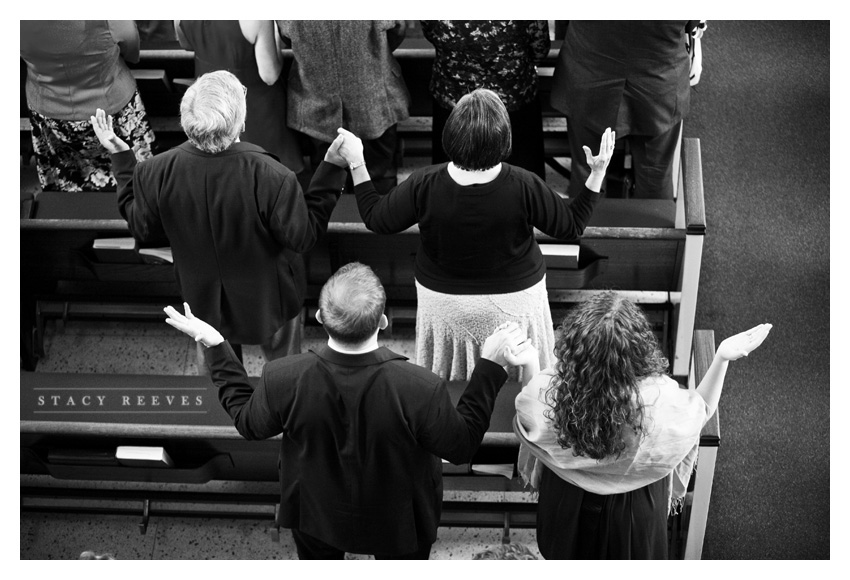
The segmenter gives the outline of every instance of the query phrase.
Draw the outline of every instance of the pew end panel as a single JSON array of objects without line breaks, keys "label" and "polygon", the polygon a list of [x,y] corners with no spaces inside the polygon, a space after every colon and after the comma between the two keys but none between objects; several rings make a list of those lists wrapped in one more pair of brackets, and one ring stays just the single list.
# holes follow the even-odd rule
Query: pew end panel
[{"label": "pew end panel", "polygon": [[[706,423],[700,434],[698,456],[685,499],[685,504],[678,515],[672,516],[672,528],[678,532],[672,543],[671,558],[684,559],[700,559],[702,554],[716,463],[720,442],[719,409]],[[714,331],[710,330],[697,330],[694,332],[691,370],[687,378],[687,389],[694,390],[703,379],[714,357],[715,351]]]}]

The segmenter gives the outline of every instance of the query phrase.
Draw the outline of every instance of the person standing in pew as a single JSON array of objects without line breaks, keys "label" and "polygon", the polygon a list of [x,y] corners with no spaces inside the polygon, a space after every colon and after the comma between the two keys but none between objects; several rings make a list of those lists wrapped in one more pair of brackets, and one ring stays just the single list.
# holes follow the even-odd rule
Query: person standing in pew
[{"label": "person standing in pew", "polygon": [[299,182],[306,187],[308,178],[300,177],[305,167],[297,134],[286,125],[287,104],[285,79],[280,78],[283,67],[283,61],[277,43],[278,36],[274,20],[174,20],[174,28],[181,47],[194,52],[195,72],[197,76],[216,70],[229,70],[247,87],[247,110],[243,140],[259,146],[273,154],[288,168],[299,175]]},{"label": "person standing in pew", "polygon": [[507,318],[519,323],[539,349],[540,365],[545,368],[553,362],[554,332],[546,285],[546,265],[534,234],[534,227],[558,239],[573,241],[581,236],[595,206],[616,139],[609,129],[602,135],[599,155],[593,156],[589,147],[583,148],[592,171],[579,195],[566,201],[534,173],[504,162],[512,148],[509,113],[496,93],[487,89],[477,89],[461,98],[450,114],[443,132],[443,145],[451,161],[417,170],[383,197],[372,184],[359,138],[344,129],[338,130],[345,138],[338,152],[350,163],[359,212],[367,228],[379,234],[396,234],[418,223],[421,242],[414,266],[417,297],[416,336],[417,363],[450,380],[469,378],[483,342],[495,322]]},{"label": "person standing in pew", "polygon": [[569,21],[554,72],[550,97],[551,106],[566,115],[572,162],[571,169],[570,196],[577,194],[590,169],[582,158],[581,149],[585,143],[595,141],[606,127],[614,127],[619,138],[625,138],[629,144],[634,164],[635,180],[634,198],[673,199],[673,163],[680,140],[682,121],[689,111],[690,86],[699,80],[698,75],[691,77],[693,62],[688,47],[701,37],[705,28],[705,21]]},{"label": "person standing in pew", "polygon": [[[181,123],[189,141],[139,164],[127,145],[112,132],[112,119],[100,108],[90,120],[101,143],[109,151],[118,183],[118,206],[134,238],[143,245],[171,245],[177,278],[184,300],[200,305],[198,313],[228,335],[241,355],[241,344],[260,344],[266,361],[300,352],[302,327],[300,315],[307,283],[302,253],[309,251],[326,228],[346,178],[345,161],[336,153],[341,139],[330,147],[304,195],[295,174],[260,147],[239,140],[246,118],[245,89],[234,74],[222,70],[202,75],[185,93],[181,103]],[[199,371],[204,373],[203,356],[199,346]]]},{"label": "person standing in pew", "polygon": [[[398,169],[401,163],[401,145],[397,131],[397,123],[409,117],[410,96],[401,73],[400,65],[392,53],[404,40],[407,24],[401,20],[277,20],[279,32],[284,45],[292,48],[293,60],[287,85],[288,95],[287,120],[289,127],[307,136],[313,147],[312,159],[314,166],[337,136],[336,128],[345,127],[363,138],[366,158],[373,170],[376,188],[384,194],[396,185]],[[346,190],[349,194],[351,185],[347,184]]]},{"label": "person standing in pew", "polygon": [[442,132],[450,112],[461,97],[477,88],[491,89],[501,98],[507,109],[511,123],[512,151],[506,162],[533,172],[545,181],[545,161],[541,103],[538,91],[538,74],[535,63],[548,55],[550,44],[548,24],[547,20],[503,21],[422,20],[421,24],[424,37],[434,45],[436,51],[429,88],[432,98],[432,164],[442,163],[449,160],[442,146]]},{"label": "person standing in pew", "polygon": [[668,555],[667,516],[681,509],[696,460],[701,430],[717,408],[728,363],[748,355],[764,341],[773,325],[763,324],[722,341],[703,380],[695,390],[683,389],[667,375],[668,362],[661,352],[649,322],[638,306],[612,292],[603,293],[575,306],[563,321],[556,349],[557,364],[539,373],[538,360],[531,347],[518,356],[506,352],[508,363],[524,366],[524,385],[515,402],[514,430],[521,442],[518,467],[523,480],[538,492],[537,541],[541,554],[548,559],[666,559]]},{"label": "person standing in pew", "polygon": [[153,157],[152,146],[155,136],[149,125],[144,105],[137,89],[137,83],[126,62],[136,63],[139,59],[139,33],[133,20],[21,20],[20,25],[20,55],[28,67],[25,88],[36,166],[41,189],[45,191],[109,191],[117,187],[108,156],[100,147],[89,122],[90,112],[100,107],[115,118],[115,130],[121,139],[129,143],[138,162]]},{"label": "person standing in pew", "polygon": [[378,344],[378,333],[389,324],[384,311],[387,296],[379,279],[367,265],[349,262],[334,273],[322,288],[316,317],[328,334],[328,345],[266,364],[256,388],[251,387],[244,368],[221,333],[192,314],[189,304],[184,304],[185,316],[168,306],[166,322],[203,345],[221,403],[244,438],[259,441],[282,433],[279,464],[281,492],[279,525],[292,530],[299,559],[344,559],[345,552],[375,555],[375,559],[428,559],[440,520],[443,491],[441,457],[458,464],[471,462],[487,430],[498,393],[508,377],[503,367],[507,351],[519,357],[530,343],[516,323],[501,324],[484,342],[471,379],[456,407],[452,405],[446,381]]}]

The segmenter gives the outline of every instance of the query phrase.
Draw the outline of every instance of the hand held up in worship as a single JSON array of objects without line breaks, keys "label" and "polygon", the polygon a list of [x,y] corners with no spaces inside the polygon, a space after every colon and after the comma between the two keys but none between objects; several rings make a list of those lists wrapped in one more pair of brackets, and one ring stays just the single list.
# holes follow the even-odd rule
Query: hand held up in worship
[{"label": "hand held up in worship", "polygon": [[498,326],[495,330],[485,341],[481,349],[481,357],[492,361],[501,366],[509,364],[506,358],[506,353],[509,348],[518,355],[526,349],[530,347],[530,343],[527,338],[526,334],[516,322],[508,322]]},{"label": "hand held up in worship", "polygon": [[204,346],[209,347],[215,346],[224,342],[224,338],[217,330],[207,323],[193,315],[188,303],[184,302],[184,307],[185,315],[180,314],[177,310],[170,306],[165,307],[164,310],[168,317],[165,322],[191,337],[197,342],[201,342]]},{"label": "hand held up in worship", "polygon": [[98,139],[105,149],[111,154],[119,153],[130,149],[129,145],[117,136],[113,130],[113,116],[107,115],[103,109],[98,108],[95,115],[90,117],[93,129]]},{"label": "hand held up in worship", "polygon": [[601,139],[599,154],[594,157],[589,147],[583,146],[588,165],[591,171],[585,183],[587,188],[592,191],[597,192],[601,191],[601,187],[604,179],[606,170],[613,154],[617,134],[608,127],[604,132]]},{"label": "hand held up in worship", "polygon": [[772,324],[761,324],[747,331],[731,336],[722,341],[717,350],[715,356],[721,360],[726,361],[733,361],[746,356],[761,345],[767,337],[772,328]]},{"label": "hand held up in worship", "polygon": [[583,146],[587,161],[592,173],[599,173],[604,174],[611,159],[613,154],[617,134],[608,127],[604,132],[601,139],[599,154],[594,157],[590,148],[586,146]]}]

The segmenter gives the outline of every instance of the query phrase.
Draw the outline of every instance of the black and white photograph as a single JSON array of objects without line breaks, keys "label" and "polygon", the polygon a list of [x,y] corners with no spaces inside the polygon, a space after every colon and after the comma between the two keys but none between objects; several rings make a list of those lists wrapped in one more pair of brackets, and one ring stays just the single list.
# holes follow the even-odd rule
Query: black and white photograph
[{"label": "black and white photograph", "polygon": [[[841,339],[841,322],[830,325],[830,169],[832,136],[830,111],[832,23],[819,5],[806,19],[714,19],[705,4],[701,20],[20,20],[20,384],[20,560],[604,560],[829,561],[843,556],[830,527],[842,528],[841,494],[831,494],[831,415],[830,337]],[[544,4],[492,14],[572,15],[567,5]],[[410,13],[412,6],[364,7],[362,15]],[[594,571],[551,563],[544,571],[571,575]],[[614,18],[618,10],[601,5],[575,13]],[[392,575],[435,573],[396,563]],[[245,15],[278,15],[267,7],[244,6]],[[476,12],[469,8],[420,8],[423,13]],[[102,14],[164,11],[116,6]],[[173,13],[190,16],[205,8],[186,4]],[[440,573],[469,577],[471,564]],[[315,568],[265,568],[281,575]],[[513,576],[543,569],[497,569]]]}]

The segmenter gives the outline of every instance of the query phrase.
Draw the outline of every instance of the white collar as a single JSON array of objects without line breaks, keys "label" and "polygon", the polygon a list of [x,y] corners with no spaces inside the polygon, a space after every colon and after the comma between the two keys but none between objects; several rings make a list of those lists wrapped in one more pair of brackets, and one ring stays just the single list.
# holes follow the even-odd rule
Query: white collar
[{"label": "white collar", "polygon": [[330,337],[328,339],[328,346],[332,349],[340,353],[353,355],[364,354],[378,349],[379,345],[377,339],[377,333],[356,349],[341,344]]}]

